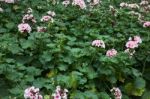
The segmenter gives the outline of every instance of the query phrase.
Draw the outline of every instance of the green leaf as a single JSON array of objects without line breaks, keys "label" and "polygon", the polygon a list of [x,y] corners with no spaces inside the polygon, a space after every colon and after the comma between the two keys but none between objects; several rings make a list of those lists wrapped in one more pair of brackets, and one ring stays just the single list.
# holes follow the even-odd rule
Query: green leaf
[{"label": "green leaf", "polygon": [[105,92],[100,92],[99,95],[99,99],[110,99],[110,96]]},{"label": "green leaf", "polygon": [[142,99],[150,99],[150,91],[148,91],[144,93],[142,97]]},{"label": "green leaf", "polygon": [[12,22],[8,22],[6,25],[6,27],[9,29],[11,29],[16,25]]},{"label": "green leaf", "polygon": [[138,79],[137,77],[134,83],[135,88],[136,88],[140,89],[145,87],[145,80],[144,79],[139,77]]}]

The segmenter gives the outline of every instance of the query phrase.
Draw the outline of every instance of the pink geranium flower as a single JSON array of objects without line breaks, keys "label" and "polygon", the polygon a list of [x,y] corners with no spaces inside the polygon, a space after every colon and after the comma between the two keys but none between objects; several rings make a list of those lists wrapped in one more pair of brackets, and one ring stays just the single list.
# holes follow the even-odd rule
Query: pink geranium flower
[{"label": "pink geranium flower", "polygon": [[134,36],[133,39],[136,43],[142,43],[142,38],[141,40],[140,36]]},{"label": "pink geranium flower", "polygon": [[115,49],[111,49],[112,50],[108,50],[106,53],[106,56],[111,57],[116,56],[117,55],[117,51]]},{"label": "pink geranium flower", "polygon": [[122,94],[120,89],[115,87],[114,87],[109,91],[113,92],[113,93],[115,97],[115,99],[122,99]]},{"label": "pink geranium flower", "polygon": [[143,27],[150,27],[150,21],[146,21],[143,25]]},{"label": "pink geranium flower", "polygon": [[138,47],[138,43],[135,41],[130,40],[130,42],[129,40],[126,44],[126,47],[129,48],[133,49],[137,47]]},{"label": "pink geranium flower", "polygon": [[103,40],[95,40],[92,42],[92,46],[100,47],[105,48],[105,44]]},{"label": "pink geranium flower", "polygon": [[47,15],[45,17],[44,15],[41,19],[42,22],[46,22],[51,21],[53,22],[53,18],[51,16]]},{"label": "pink geranium flower", "polygon": [[76,5],[80,7],[81,9],[85,9],[86,8],[86,4],[85,4],[84,0],[73,0],[72,5]]},{"label": "pink geranium flower", "polygon": [[24,98],[27,99],[43,99],[42,95],[40,95],[39,90],[39,88],[35,88],[33,85],[32,87],[30,87],[26,89],[25,88],[24,94]]},{"label": "pink geranium flower", "polygon": [[22,23],[18,25],[18,29],[21,33],[25,32],[30,33],[31,32],[31,28],[29,24],[25,23]]},{"label": "pink geranium flower", "polygon": [[57,86],[55,91],[56,92],[52,94],[53,98],[54,99],[68,99],[67,96],[68,91],[69,90],[65,89],[62,90],[60,86]]},{"label": "pink geranium flower", "polygon": [[5,0],[6,3],[14,3],[14,0]]}]

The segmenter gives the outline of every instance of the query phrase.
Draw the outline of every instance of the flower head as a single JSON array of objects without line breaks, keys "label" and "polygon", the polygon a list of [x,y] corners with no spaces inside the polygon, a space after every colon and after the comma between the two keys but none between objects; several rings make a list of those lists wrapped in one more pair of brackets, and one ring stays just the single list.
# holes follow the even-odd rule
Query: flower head
[{"label": "flower head", "polygon": [[49,16],[54,17],[56,15],[54,11],[48,11],[47,13]]},{"label": "flower head", "polygon": [[92,46],[100,47],[105,48],[105,45],[103,40],[95,40],[92,42]]},{"label": "flower head", "polygon": [[42,22],[46,22],[50,21],[53,22],[53,18],[51,16],[47,15],[45,17],[44,15],[41,19]]},{"label": "flower head", "polygon": [[150,21],[146,21],[143,25],[143,27],[150,27]]},{"label": "flower head", "polygon": [[14,3],[14,0],[5,0],[6,3]]},{"label": "flower head", "polygon": [[25,23],[22,23],[18,25],[18,29],[21,33],[25,32],[30,33],[31,32],[31,28],[29,24]]},{"label": "flower head", "polygon": [[66,7],[70,4],[70,1],[68,0],[66,0],[61,3]]},{"label": "flower head", "polygon": [[122,2],[121,4],[120,2],[120,7],[127,7],[129,5],[126,3]]},{"label": "flower head", "polygon": [[116,56],[117,55],[117,51],[115,49],[111,49],[112,50],[108,50],[106,53],[106,56],[111,57]]},{"label": "flower head", "polygon": [[30,87],[26,89],[25,88],[24,94],[24,98],[27,99],[43,99],[42,95],[40,95],[39,90],[39,88],[35,88],[33,85],[32,87]]},{"label": "flower head", "polygon": [[80,7],[81,9],[85,9],[86,8],[86,4],[85,4],[84,0],[73,0],[72,5],[76,5]]},{"label": "flower head", "polygon": [[129,40],[126,44],[126,47],[129,48],[133,49],[137,47],[138,47],[138,43],[135,41],[130,40],[130,42]]},{"label": "flower head", "polygon": [[115,99],[121,99],[122,98],[122,94],[119,88],[114,87],[109,91],[113,92],[113,93],[115,97]]},{"label": "flower head", "polygon": [[133,40],[137,43],[142,43],[142,38],[141,40],[140,36],[134,36]]},{"label": "flower head", "polygon": [[67,99],[67,95],[68,91],[67,89],[62,90],[60,86],[57,86],[55,91],[56,92],[52,94],[53,98],[54,99]]},{"label": "flower head", "polygon": [[46,27],[37,27],[37,32],[45,32],[46,31]]}]

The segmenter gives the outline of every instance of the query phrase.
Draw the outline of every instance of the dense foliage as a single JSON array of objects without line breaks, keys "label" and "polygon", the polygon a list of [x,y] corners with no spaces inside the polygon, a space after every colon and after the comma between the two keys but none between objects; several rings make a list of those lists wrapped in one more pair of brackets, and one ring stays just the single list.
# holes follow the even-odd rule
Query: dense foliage
[{"label": "dense foliage", "polygon": [[[18,99],[23,99],[24,91],[27,87],[34,86],[40,88],[40,93],[43,95],[44,99],[52,99],[51,95],[54,91],[57,85],[59,85],[63,88],[67,88],[69,90],[68,99],[109,99],[115,96],[109,91],[114,87],[119,87],[122,93],[122,99],[150,99],[150,85],[149,87],[150,79],[150,66],[149,68],[150,60],[150,27],[143,27],[143,23],[146,21],[150,21],[150,12],[143,12],[143,10],[123,8],[119,6],[122,0],[102,0],[100,5],[88,6],[84,10],[79,7],[70,5],[64,6],[60,0],[58,3],[53,0],[18,0],[14,3],[6,3],[0,0],[0,7],[4,10],[0,12],[0,85],[0,98],[5,99],[15,97]],[[23,33],[18,30],[18,25],[22,23],[22,18],[27,12],[28,8],[32,8],[34,17],[37,22],[27,22],[31,27],[32,29],[30,33]],[[142,41],[135,50],[132,56],[124,52],[126,49],[126,43],[129,41],[129,37],[140,36]],[[41,22],[41,18],[46,15],[47,11],[54,11],[56,14],[51,21],[45,22]],[[91,45],[94,40],[102,40],[105,44],[104,48]],[[106,52],[114,48],[117,52],[115,56],[111,57],[106,56]],[[132,10],[142,14],[143,20],[139,22],[138,16],[128,13]],[[126,0],[127,3],[135,3],[139,4],[141,0]],[[46,27],[46,30],[42,32],[35,30],[39,26]]]}]

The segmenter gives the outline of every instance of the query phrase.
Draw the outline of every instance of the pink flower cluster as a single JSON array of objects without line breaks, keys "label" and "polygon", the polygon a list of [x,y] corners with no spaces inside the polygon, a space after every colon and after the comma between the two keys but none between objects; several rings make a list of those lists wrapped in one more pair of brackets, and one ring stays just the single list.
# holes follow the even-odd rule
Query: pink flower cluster
[{"label": "pink flower cluster", "polygon": [[7,3],[15,3],[15,0],[3,0]]},{"label": "pink flower cluster", "polygon": [[115,99],[122,99],[122,94],[119,88],[114,87],[109,91],[113,92],[113,93],[115,97]]},{"label": "pink flower cluster", "polygon": [[145,23],[144,21],[143,27],[150,27],[150,21],[146,21]]},{"label": "pink flower cluster", "polygon": [[22,21],[24,24],[25,22],[26,21],[30,21],[34,23],[36,23],[36,21],[32,13],[32,9],[30,8],[28,8],[27,12],[28,13],[24,15]]},{"label": "pink flower cluster", "polygon": [[141,42],[142,44],[142,38],[141,40],[140,36],[135,36],[132,38],[130,37],[128,42],[126,44],[127,49],[124,51],[127,53],[131,56],[135,53],[135,50],[134,49],[138,47]]},{"label": "pink flower cluster", "polygon": [[106,53],[106,56],[111,57],[116,56],[117,55],[117,51],[115,49],[111,49],[112,50],[108,50]]},{"label": "pink flower cluster", "polygon": [[31,28],[29,24],[26,22],[30,21],[34,23],[36,23],[36,21],[32,13],[32,9],[30,8],[28,8],[27,12],[28,13],[24,15],[22,19],[22,23],[18,25],[18,30],[22,33],[30,33],[32,29]]},{"label": "pink flower cluster", "polygon": [[85,9],[86,8],[86,4],[85,4],[84,0],[73,0],[72,5],[76,5],[80,7],[81,9]]},{"label": "pink flower cluster", "polygon": [[18,30],[22,33],[30,33],[31,32],[31,28],[29,24],[25,23],[22,23],[18,25]]},{"label": "pink flower cluster", "polygon": [[[92,46],[101,47],[101,48],[105,48],[105,44],[103,40],[95,40],[92,42]],[[116,56],[117,55],[117,51],[114,49],[110,49],[112,50],[108,50],[106,53],[106,56],[111,57]]]},{"label": "pink flower cluster", "polygon": [[37,32],[46,32],[46,27],[37,27]]},{"label": "pink flower cluster", "polygon": [[62,90],[60,86],[57,86],[55,91],[56,92],[52,94],[53,98],[54,99],[67,99],[67,95],[68,91],[67,89]]},{"label": "pink flower cluster", "polygon": [[53,21],[53,17],[57,14],[54,13],[56,12],[50,11],[47,12],[48,15],[43,16],[41,19],[42,22],[46,22],[51,21],[53,24],[54,19]]},{"label": "pink flower cluster", "polygon": [[142,41],[140,37],[138,36],[134,36],[133,38],[129,38],[129,40],[126,44],[126,47],[130,49],[133,49],[138,47],[139,43],[142,43]]},{"label": "pink flower cluster", "polygon": [[105,48],[105,44],[103,40],[95,40],[92,42],[92,46],[100,47]]},{"label": "pink flower cluster", "polygon": [[[30,8],[29,7],[26,13],[28,13],[24,15],[22,19],[22,23],[18,25],[18,30],[22,33],[30,33],[31,32],[31,28],[29,24],[27,22],[31,21],[32,23],[36,23],[36,21],[32,13],[32,9]],[[50,19],[52,23],[53,21],[53,17],[56,15],[55,12],[51,11],[49,11],[48,10],[47,15],[43,16],[41,19],[42,22],[48,22]],[[37,32],[45,32],[46,31],[46,27],[39,26],[41,27],[37,27]]]},{"label": "pink flower cluster", "polygon": [[24,94],[24,98],[27,99],[43,99],[42,95],[40,95],[39,90],[39,88],[35,88],[33,85],[32,87],[30,87],[26,89],[25,88]]},{"label": "pink flower cluster", "polygon": [[48,22],[50,19],[52,22],[52,17],[48,15],[46,15],[42,17],[41,20],[43,22]]},{"label": "pink flower cluster", "polygon": [[123,2],[121,4],[120,2],[120,7],[122,7],[123,9],[123,7],[131,9],[139,9],[139,5],[135,3],[134,4],[130,4]]}]

